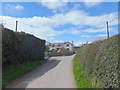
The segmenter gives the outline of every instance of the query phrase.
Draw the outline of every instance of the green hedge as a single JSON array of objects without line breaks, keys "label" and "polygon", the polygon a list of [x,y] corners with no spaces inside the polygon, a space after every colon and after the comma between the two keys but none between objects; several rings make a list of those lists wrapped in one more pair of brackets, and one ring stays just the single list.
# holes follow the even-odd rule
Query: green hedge
[{"label": "green hedge", "polygon": [[75,55],[74,60],[73,68],[74,74],[74,75],[77,86],[77,88],[95,88],[94,84],[93,86],[92,83],[92,78],[84,75],[83,70],[79,64],[77,63],[79,62],[77,57]]},{"label": "green hedge", "polygon": [[3,69],[7,67],[7,66],[14,65],[18,63],[26,61],[26,62],[30,63],[35,60],[43,60],[44,58],[45,44],[45,40],[43,40],[39,39],[32,35],[24,33],[25,32],[14,32],[11,30],[4,28],[3,27],[2,34],[2,61]]},{"label": "green hedge", "polygon": [[[25,32],[14,32],[11,30],[4,28],[2,30],[2,77],[3,81],[9,80],[10,81],[14,78],[18,77],[17,76],[21,75],[21,73],[25,73],[24,70],[21,70],[20,74],[19,73],[18,71],[17,75],[18,73],[19,75],[18,75],[14,77],[13,78],[12,75],[16,75],[16,72],[13,72],[17,70],[18,70],[18,68],[16,68],[14,67],[18,67],[19,65],[19,70],[23,67],[24,63],[29,66],[29,65],[33,65],[36,62],[42,62],[40,61],[44,60],[45,44],[45,40],[42,40],[32,35],[24,33]],[[14,71],[12,71],[11,71],[10,67],[14,68],[15,68],[15,69]],[[32,69],[29,69],[30,67],[28,69],[23,68],[27,71],[26,72]],[[11,78],[12,77],[10,80],[6,78],[10,78],[8,76],[9,74]],[[33,68],[35,67],[34,65]],[[8,75],[5,74],[7,73]],[[7,83],[9,82],[4,82]],[[27,66],[25,67],[27,68]]]},{"label": "green hedge", "polygon": [[67,50],[63,48],[62,47],[58,53],[58,50],[51,50],[50,53],[51,51],[50,56],[64,56],[65,55],[66,56],[75,54],[75,51],[73,50]]},{"label": "green hedge", "polygon": [[94,81],[93,80],[94,84],[98,87],[105,88],[118,88],[119,86],[119,82],[120,82],[118,77],[119,73],[118,75],[119,69],[118,71],[119,65],[118,61],[120,58],[119,59],[120,52],[119,54],[120,49],[118,45],[119,45],[119,42],[120,34],[115,36],[114,36],[108,39],[102,41],[98,41],[84,46],[79,49],[76,56],[78,57],[76,58],[79,58],[80,65],[84,71],[84,73],[86,76],[90,76],[92,77]]}]

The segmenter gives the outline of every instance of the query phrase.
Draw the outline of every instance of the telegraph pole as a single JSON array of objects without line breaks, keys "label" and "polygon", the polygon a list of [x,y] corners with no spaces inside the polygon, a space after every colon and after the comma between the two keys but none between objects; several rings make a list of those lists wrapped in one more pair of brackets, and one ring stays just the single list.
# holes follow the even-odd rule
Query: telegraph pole
[{"label": "telegraph pole", "polygon": [[107,33],[108,39],[110,37],[109,34],[109,30],[108,21],[106,22],[107,26]]},{"label": "telegraph pole", "polygon": [[17,33],[18,22],[17,20],[16,23],[16,31]]}]

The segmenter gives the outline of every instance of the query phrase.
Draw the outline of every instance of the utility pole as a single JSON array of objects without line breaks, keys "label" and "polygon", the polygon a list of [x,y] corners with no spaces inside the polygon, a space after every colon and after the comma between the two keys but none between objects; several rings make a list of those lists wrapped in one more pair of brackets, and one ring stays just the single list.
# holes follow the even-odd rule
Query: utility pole
[{"label": "utility pole", "polygon": [[109,30],[108,21],[106,22],[107,26],[107,35],[109,39]]},{"label": "utility pole", "polygon": [[18,21],[16,21],[16,33],[17,31]]}]

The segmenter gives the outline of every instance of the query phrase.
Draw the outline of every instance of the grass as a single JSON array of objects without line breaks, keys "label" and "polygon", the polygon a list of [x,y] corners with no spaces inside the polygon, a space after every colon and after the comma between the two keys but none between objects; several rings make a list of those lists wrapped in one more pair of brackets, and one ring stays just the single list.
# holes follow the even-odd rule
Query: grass
[{"label": "grass", "polygon": [[76,56],[74,58],[74,63],[73,67],[75,80],[78,88],[94,88],[96,87],[92,85],[92,78],[91,77],[87,77],[83,74],[83,70],[81,68],[78,64],[78,60]]},{"label": "grass", "polygon": [[3,88],[6,86],[12,81],[16,78],[17,78],[25,74],[26,73],[31,71],[32,70],[36,68],[40,65],[41,65],[41,62],[39,61],[35,61],[30,64],[23,62],[25,63],[21,63],[14,66],[11,66],[3,72],[3,76],[2,85]]},{"label": "grass", "polygon": [[1,90],[2,86],[2,77],[0,75],[0,90]]}]

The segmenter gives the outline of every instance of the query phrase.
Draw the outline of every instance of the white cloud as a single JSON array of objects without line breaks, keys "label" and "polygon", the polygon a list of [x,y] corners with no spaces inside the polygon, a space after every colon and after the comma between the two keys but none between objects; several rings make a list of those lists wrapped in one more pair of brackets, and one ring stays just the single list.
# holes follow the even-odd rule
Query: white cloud
[{"label": "white cloud", "polygon": [[99,39],[101,39],[107,37],[107,35],[105,34],[100,34],[102,35],[98,35],[94,36],[94,38]]},{"label": "white cloud", "polygon": [[75,42],[74,43],[75,46],[79,46],[83,43],[81,41],[77,41]]},{"label": "white cloud", "polygon": [[71,28],[64,30],[61,31],[64,33],[73,34],[74,35],[81,34],[81,30],[80,30],[76,28],[71,27]]},{"label": "white cloud", "polygon": [[[85,31],[83,32],[94,33],[107,32],[107,25],[103,25],[105,26],[102,28],[97,29],[93,28],[89,28],[84,30]],[[114,33],[118,32],[118,28],[109,27],[109,32],[113,32]]]},{"label": "white cloud", "polygon": [[19,10],[23,10],[25,8],[22,6],[18,5],[14,7],[16,8],[14,9]]},{"label": "white cloud", "polygon": [[[50,17],[39,17],[27,18],[23,18],[21,19],[22,21],[23,22],[34,25],[36,24],[41,27],[43,26],[48,27],[56,27],[68,24],[80,26],[84,26],[85,25],[93,27],[100,27],[104,25],[102,24],[106,24],[106,21],[109,21],[115,18],[116,16],[117,18],[117,13],[115,12],[112,13],[99,16],[89,16],[88,13],[87,13],[83,11],[77,10],[73,10],[75,11],[69,11],[68,13],[62,14],[56,14]],[[112,25],[116,25],[118,24],[117,20],[115,21],[114,21],[109,24],[110,26]],[[99,25],[101,26],[98,26]]]},{"label": "white cloud", "polygon": [[[2,17],[1,15],[0,18],[3,18],[4,22],[3,20],[3,23],[6,23],[5,26],[6,27],[12,30],[15,30],[15,24],[16,20],[20,21],[18,23],[18,31],[23,31],[27,33],[33,34],[38,37],[42,39],[44,39],[48,40],[50,36],[54,36],[59,34],[61,33],[54,30],[50,27],[46,26],[47,27],[41,26],[39,26],[39,23],[36,23],[34,22],[38,20],[33,17],[34,18],[16,18],[5,16]],[[26,23],[29,25],[29,24],[32,25],[39,27],[40,28],[38,28],[27,26],[26,25],[21,23],[21,22]]]},{"label": "white cloud", "polygon": [[25,7],[18,5],[17,5],[7,4],[5,8],[5,10],[10,11],[8,10],[13,11],[19,10],[18,11],[25,9],[23,8]]},{"label": "white cloud", "polygon": [[41,3],[44,7],[48,7],[46,8],[53,10],[53,12],[61,11],[64,12],[67,4],[67,2],[64,2],[65,0],[60,1],[62,0],[51,0],[53,1],[49,0],[40,0],[42,1],[38,3]]},{"label": "white cloud", "polygon": [[67,33],[74,34],[77,35],[75,34],[80,34],[82,32],[80,30],[74,29],[73,30],[69,30]]},{"label": "white cloud", "polygon": [[[109,21],[117,17],[118,13],[117,15],[117,12],[109,13],[111,14],[106,14],[99,16],[89,16],[88,13],[87,13],[83,11],[77,10],[73,10],[75,11],[71,11],[65,14],[57,14],[51,17],[51,18],[54,22],[54,25],[63,25],[68,24],[77,25],[81,26],[86,25],[94,27],[100,27],[104,25],[102,24],[106,24],[106,21]],[[119,23],[116,21],[115,20],[113,24],[113,21],[112,24],[109,25],[115,25]]]},{"label": "white cloud", "polygon": [[53,43],[62,43],[66,41],[63,40],[57,40],[53,41]]},{"label": "white cloud", "polygon": [[[106,21],[109,21],[115,18],[116,16],[117,18],[117,13],[115,12],[112,13],[99,16],[89,16],[86,12],[77,10],[73,10],[75,11],[69,11],[68,13],[62,14],[55,14],[54,16],[48,17],[40,17],[24,18],[15,18],[7,16],[3,16],[2,18],[4,19],[4,23],[6,23],[6,27],[11,29],[14,30],[15,30],[15,24],[16,20],[20,21],[18,23],[18,30],[20,31],[24,31],[28,33],[33,34],[38,37],[40,38],[47,39],[47,40],[52,36],[54,36],[65,33],[74,34],[81,34],[81,31],[85,31],[90,33],[95,32],[97,32],[96,29],[92,29],[92,28],[88,30],[84,29],[86,30],[80,30],[76,28],[70,28],[66,30],[66,29],[62,31],[59,30],[59,31],[54,30],[53,27],[58,27],[60,26],[69,24],[72,25],[83,27],[87,25],[87,26],[96,27],[96,25],[102,24],[105,23],[106,25]],[[36,28],[28,26],[27,26],[21,23],[27,23],[25,24],[32,25],[38,27],[40,28]],[[113,25],[117,25],[118,24],[116,21],[112,24],[110,24],[110,26]],[[101,27],[100,25],[99,27]]]},{"label": "white cloud", "polygon": [[75,41],[74,44],[76,46],[82,46],[84,44],[88,43],[89,44],[93,42],[81,41]]},{"label": "white cloud", "polygon": [[89,7],[93,7],[98,5],[103,1],[101,0],[83,0],[86,6]]},{"label": "white cloud", "polygon": [[85,35],[81,35],[81,37],[89,38],[91,36]]},{"label": "white cloud", "polygon": [[[87,43],[85,41],[81,42],[82,41],[74,41],[73,44],[76,46],[82,46],[80,45]],[[51,43],[62,43],[66,41],[64,40],[56,40]],[[71,42],[72,43],[72,41],[68,41]]]},{"label": "white cloud", "polygon": [[16,5],[8,4],[4,7],[5,9],[6,10],[1,12],[14,15],[20,15],[22,10],[24,9],[24,7],[20,5]]},{"label": "white cloud", "polygon": [[76,3],[72,6],[74,7],[70,10],[73,11],[71,10],[76,10],[80,8],[81,7],[80,4]]},{"label": "white cloud", "polygon": [[84,32],[92,33],[103,32],[105,31],[105,28],[101,29],[88,28],[89,29],[85,29]]},{"label": "white cloud", "polygon": [[57,2],[42,2],[42,5],[50,9],[54,10],[62,7],[63,6],[65,6],[65,3]]}]

